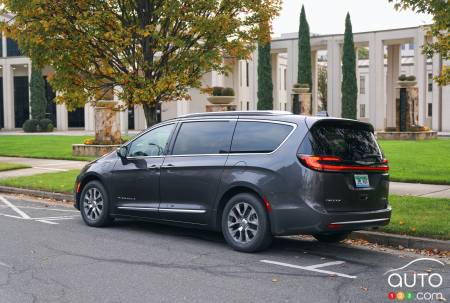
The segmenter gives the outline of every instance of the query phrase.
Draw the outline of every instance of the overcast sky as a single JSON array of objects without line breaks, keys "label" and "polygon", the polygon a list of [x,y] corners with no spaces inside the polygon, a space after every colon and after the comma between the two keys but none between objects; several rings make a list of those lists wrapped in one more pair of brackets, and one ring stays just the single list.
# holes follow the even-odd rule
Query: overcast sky
[{"label": "overcast sky", "polygon": [[388,2],[388,0],[283,0],[283,6],[280,15],[274,20],[273,31],[275,36],[285,33],[294,32],[298,32],[299,20],[299,16],[302,3],[305,7],[305,10],[311,33],[320,34],[334,34],[343,33],[346,13],[350,12],[354,32],[358,32],[378,30],[393,28],[417,26],[424,24],[431,23],[432,18],[428,15],[422,14],[417,14],[410,11],[404,11],[398,12],[393,8],[393,4]]}]

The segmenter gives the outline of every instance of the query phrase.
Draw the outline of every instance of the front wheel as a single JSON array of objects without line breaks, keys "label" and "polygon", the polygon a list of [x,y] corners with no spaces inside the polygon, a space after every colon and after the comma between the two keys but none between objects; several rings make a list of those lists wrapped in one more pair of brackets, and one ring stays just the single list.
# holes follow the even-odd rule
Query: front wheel
[{"label": "front wheel", "polygon": [[96,181],[90,181],[83,189],[80,199],[80,211],[83,219],[86,224],[90,226],[97,227],[102,227],[107,225],[111,223],[113,219],[109,216],[109,201],[107,193],[104,187],[100,182]]},{"label": "front wheel", "polygon": [[253,195],[248,193],[238,194],[231,198],[225,206],[222,216],[222,232],[227,243],[235,250],[245,252],[254,252],[266,249],[270,245],[272,238],[269,219],[263,204],[260,199]]},{"label": "front wheel", "polygon": [[350,233],[351,232],[343,232],[341,233],[329,233],[317,234],[313,235],[319,242],[332,243],[337,243],[342,241],[346,239]]}]

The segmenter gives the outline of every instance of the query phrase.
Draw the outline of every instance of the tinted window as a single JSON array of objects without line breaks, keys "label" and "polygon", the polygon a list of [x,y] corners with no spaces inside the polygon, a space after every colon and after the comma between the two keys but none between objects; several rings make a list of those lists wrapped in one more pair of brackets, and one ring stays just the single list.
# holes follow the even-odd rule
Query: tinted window
[{"label": "tinted window", "polygon": [[135,140],[131,143],[131,147],[128,156],[131,157],[154,156],[158,156],[163,155],[171,133],[173,129],[175,124],[171,124],[169,125],[161,126],[146,133]]},{"label": "tinted window", "polygon": [[365,127],[356,123],[350,124],[344,124],[340,125],[335,123],[335,125],[326,124],[313,126],[310,132],[305,138],[298,153],[305,154],[327,156],[338,156],[344,160],[353,161],[374,161],[381,160],[382,155],[373,133]]},{"label": "tinted window", "polygon": [[209,121],[207,122],[184,122],[181,126],[176,139],[173,150],[173,155],[202,154],[211,154],[228,153],[234,128],[234,121]]},{"label": "tinted window", "polygon": [[232,145],[231,152],[236,153],[266,153],[274,151],[285,139],[292,130],[292,126],[283,124],[264,122],[247,122],[243,121],[237,123]]}]

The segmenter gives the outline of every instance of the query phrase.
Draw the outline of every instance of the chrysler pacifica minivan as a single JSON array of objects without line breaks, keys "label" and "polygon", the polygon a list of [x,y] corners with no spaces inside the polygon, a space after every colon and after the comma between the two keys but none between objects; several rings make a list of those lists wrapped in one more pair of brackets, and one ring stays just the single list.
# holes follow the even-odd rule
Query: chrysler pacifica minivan
[{"label": "chrysler pacifica minivan", "polygon": [[113,152],[87,165],[77,178],[75,188],[75,207],[79,209],[86,224],[93,227],[105,226],[117,217],[141,219],[220,231],[229,245],[236,250],[250,252],[261,250],[269,246],[273,235],[310,234],[320,241],[333,242],[342,241],[351,231],[389,224],[391,209],[388,202],[389,179],[387,162],[375,139],[373,127],[369,124],[351,120],[323,117],[309,117],[274,111],[253,111],[192,114],[160,123],[148,129]]}]

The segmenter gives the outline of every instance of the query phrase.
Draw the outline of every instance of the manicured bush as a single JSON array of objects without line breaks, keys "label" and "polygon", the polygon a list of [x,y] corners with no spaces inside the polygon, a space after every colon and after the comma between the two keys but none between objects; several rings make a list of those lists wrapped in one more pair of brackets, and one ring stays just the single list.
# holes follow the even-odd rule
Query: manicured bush
[{"label": "manicured bush", "polygon": [[49,119],[43,119],[39,121],[39,130],[43,132],[52,132],[54,128],[54,126],[51,120]]},{"label": "manicured bush", "polygon": [[30,82],[30,99],[31,115],[32,119],[36,120],[40,120],[45,118],[47,103],[45,87],[45,81],[40,70],[33,68],[32,70]]},{"label": "manicured bush", "polygon": [[403,74],[399,76],[398,79],[400,81],[405,81],[407,77],[405,74]]},{"label": "manicured bush", "polygon": [[298,53],[298,75],[297,79],[298,83],[305,83],[309,85],[308,87],[312,89],[312,74],[311,57],[310,34],[309,24],[308,24],[305,11],[304,6],[302,5],[300,17],[299,28]]},{"label": "manicured bush", "polygon": [[215,96],[222,96],[223,88],[223,87],[216,86],[212,88],[212,95]]},{"label": "manicured bush", "polygon": [[234,96],[235,94],[234,90],[232,89],[234,88],[229,87],[227,87],[223,89],[222,92],[222,96]]},{"label": "manicured bush", "polygon": [[38,120],[30,119],[25,121],[22,127],[23,127],[24,132],[37,132],[39,127],[39,122]]},{"label": "manicured bush", "polygon": [[406,78],[407,81],[415,81],[416,79],[416,77],[412,75],[408,76]]}]

